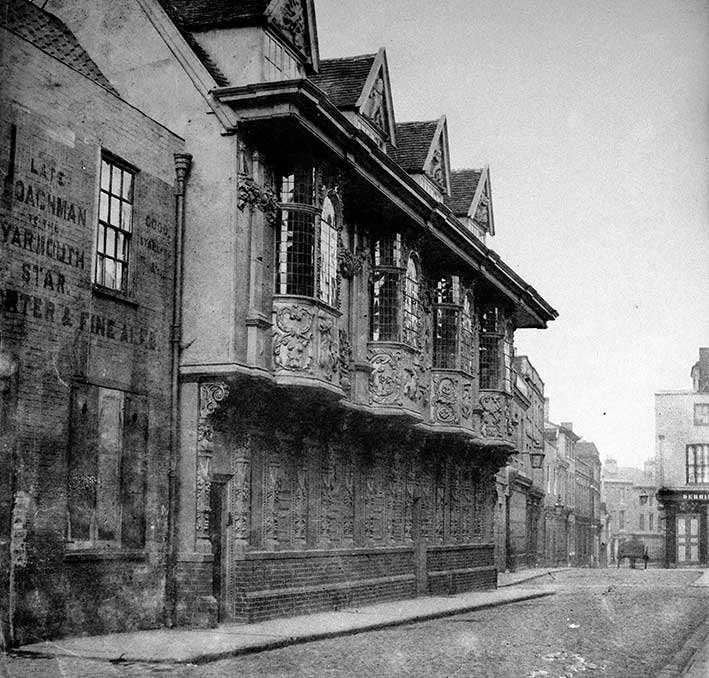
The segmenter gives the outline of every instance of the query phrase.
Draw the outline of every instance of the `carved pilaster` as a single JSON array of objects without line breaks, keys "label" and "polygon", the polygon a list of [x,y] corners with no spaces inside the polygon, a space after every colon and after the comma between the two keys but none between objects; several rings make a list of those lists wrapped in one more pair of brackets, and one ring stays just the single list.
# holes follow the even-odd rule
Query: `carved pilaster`
[{"label": "carved pilaster", "polygon": [[196,537],[198,541],[203,540],[202,550],[210,550],[209,541],[209,523],[211,479],[211,462],[213,451],[213,437],[214,431],[212,417],[230,391],[226,383],[220,382],[200,384],[199,393],[199,408],[196,480]]}]

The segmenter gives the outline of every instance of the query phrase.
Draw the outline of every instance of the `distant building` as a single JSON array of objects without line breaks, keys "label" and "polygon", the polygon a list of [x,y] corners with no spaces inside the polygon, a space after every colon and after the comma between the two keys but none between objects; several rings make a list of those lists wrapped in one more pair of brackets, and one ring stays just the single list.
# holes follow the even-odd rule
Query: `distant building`
[{"label": "distant building", "polygon": [[578,441],[575,446],[576,460],[575,485],[576,564],[580,566],[598,566],[600,553],[600,536],[602,525],[600,514],[601,492],[601,464],[598,450],[594,442]]},{"label": "distant building", "polygon": [[699,348],[699,360],[691,369],[692,389],[684,391],[662,391],[655,394],[657,490],[657,496],[664,514],[665,530],[665,566],[707,565],[709,561],[709,360],[709,347]]},{"label": "distant building", "polygon": [[607,546],[607,559],[609,563],[616,563],[619,548],[623,541],[634,539],[642,541],[648,549],[648,556],[651,561],[661,561],[664,552],[659,509],[655,496],[654,462],[650,461],[646,462],[643,469],[632,467],[619,467],[615,459],[607,458],[603,464],[602,479],[602,498],[608,515],[607,532],[604,540]]},{"label": "distant building", "polygon": [[518,356],[513,359],[513,371],[515,414],[518,420],[516,447],[518,451],[511,459],[509,464],[498,473],[498,504],[496,516],[496,559],[499,570],[516,570],[534,566],[543,561],[544,545],[542,523],[542,504],[544,493],[541,468],[534,468],[535,458],[540,461],[543,453],[544,385],[536,370],[526,356]]}]

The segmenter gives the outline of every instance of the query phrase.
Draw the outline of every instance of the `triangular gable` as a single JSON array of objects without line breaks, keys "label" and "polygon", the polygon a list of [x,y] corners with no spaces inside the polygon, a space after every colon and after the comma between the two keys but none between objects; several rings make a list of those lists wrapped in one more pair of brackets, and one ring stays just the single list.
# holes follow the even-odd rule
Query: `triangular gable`
[{"label": "triangular gable", "polygon": [[290,45],[294,49],[302,54],[316,73],[319,66],[319,52],[313,0],[272,0],[264,14],[269,22]]},{"label": "triangular gable", "polygon": [[485,166],[482,171],[475,193],[468,212],[468,217],[474,221],[478,226],[492,236],[495,235],[493,210],[492,205],[492,198],[490,182],[489,166]]},{"label": "triangular gable", "polygon": [[385,50],[382,46],[377,53],[356,105],[357,112],[368,120],[381,131],[383,135],[391,144],[395,144],[395,122],[388,67]]},{"label": "triangular gable", "polygon": [[450,163],[447,126],[446,116],[444,115],[439,119],[423,168],[424,172],[440,189],[446,195],[450,195]]}]

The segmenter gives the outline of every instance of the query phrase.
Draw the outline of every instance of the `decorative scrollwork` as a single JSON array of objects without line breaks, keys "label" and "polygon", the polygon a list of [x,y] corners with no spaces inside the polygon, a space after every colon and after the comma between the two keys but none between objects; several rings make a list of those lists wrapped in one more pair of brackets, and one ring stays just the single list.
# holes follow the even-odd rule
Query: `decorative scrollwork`
[{"label": "decorative scrollwork", "polygon": [[370,402],[389,404],[402,404],[399,395],[401,383],[401,351],[375,353],[371,356],[369,361],[373,369],[370,374],[369,385]]},{"label": "decorative scrollwork", "polygon": [[277,367],[292,371],[305,371],[310,369],[313,361],[312,348],[314,313],[308,309],[294,304],[290,306],[279,308],[276,314],[276,328],[274,332],[273,349],[274,361]]},{"label": "decorative scrollwork", "polygon": [[507,397],[501,394],[493,394],[487,393],[480,396],[480,405],[482,410],[481,421],[481,433],[484,437],[495,438],[503,438],[512,434],[513,428],[516,424],[512,418],[510,413],[510,409]]},{"label": "decorative scrollwork", "polygon": [[459,418],[456,411],[456,407],[458,399],[458,381],[449,377],[440,377],[434,380],[435,394],[435,401],[434,401],[436,421],[444,424],[455,425],[459,424]]},{"label": "decorative scrollwork", "polygon": [[252,208],[256,207],[264,213],[267,222],[272,226],[277,222],[278,214],[278,198],[273,188],[260,186],[251,176],[242,174],[239,178],[237,207],[241,212],[248,205]]},{"label": "decorative scrollwork", "polygon": [[338,361],[340,377],[340,385],[345,392],[349,392],[351,385],[350,374],[352,358],[352,347],[348,337],[347,332],[343,329],[339,329],[339,348]]},{"label": "decorative scrollwork", "polygon": [[337,343],[333,329],[335,326],[335,319],[329,316],[321,314],[319,317],[318,330],[319,328],[319,366],[323,371],[326,378],[331,381],[334,377],[338,370],[339,364],[339,359]]}]

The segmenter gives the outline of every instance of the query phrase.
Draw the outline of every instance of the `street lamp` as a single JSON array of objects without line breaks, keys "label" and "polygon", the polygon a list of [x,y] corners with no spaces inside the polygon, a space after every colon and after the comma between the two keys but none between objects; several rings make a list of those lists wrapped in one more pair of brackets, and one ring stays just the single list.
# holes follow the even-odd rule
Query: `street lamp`
[{"label": "street lamp", "polygon": [[530,453],[531,464],[532,468],[536,469],[540,469],[543,467],[543,463],[545,456],[544,452],[539,451]]}]

